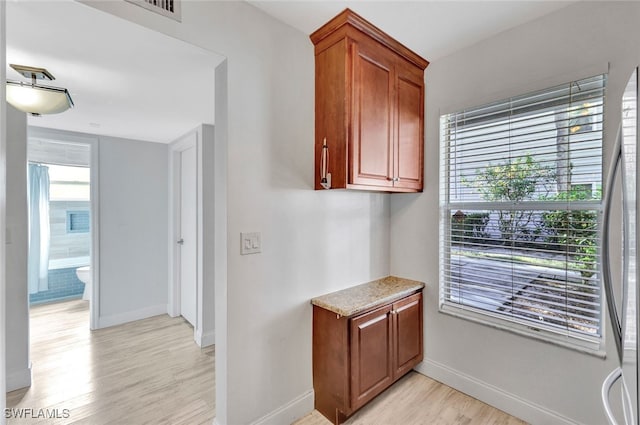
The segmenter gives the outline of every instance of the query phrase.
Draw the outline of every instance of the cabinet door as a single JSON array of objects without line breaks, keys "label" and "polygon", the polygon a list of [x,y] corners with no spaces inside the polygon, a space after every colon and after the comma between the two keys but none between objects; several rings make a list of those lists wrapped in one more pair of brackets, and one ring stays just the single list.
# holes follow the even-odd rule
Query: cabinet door
[{"label": "cabinet door", "polygon": [[357,44],[353,43],[352,47],[353,63],[353,73],[352,136],[350,146],[350,183],[357,185],[372,185],[382,187],[392,187],[393,148],[392,143],[394,123],[393,118],[394,80],[395,75],[393,57],[384,47],[374,44],[363,43]]},{"label": "cabinet door", "polygon": [[390,314],[392,305],[388,305],[351,319],[351,408],[356,409],[362,406],[386,388],[393,382],[392,363],[392,354],[391,343],[392,343]]},{"label": "cabinet door", "polygon": [[418,68],[401,62],[397,67],[397,89],[396,106],[397,114],[396,141],[394,145],[394,187],[421,190],[423,185],[424,114],[424,85],[422,72]]},{"label": "cabinet door", "polygon": [[393,317],[394,353],[393,357],[394,373],[394,380],[403,375],[410,370],[423,359],[423,323],[422,319],[423,315],[422,294],[418,293],[397,302],[393,304]]}]

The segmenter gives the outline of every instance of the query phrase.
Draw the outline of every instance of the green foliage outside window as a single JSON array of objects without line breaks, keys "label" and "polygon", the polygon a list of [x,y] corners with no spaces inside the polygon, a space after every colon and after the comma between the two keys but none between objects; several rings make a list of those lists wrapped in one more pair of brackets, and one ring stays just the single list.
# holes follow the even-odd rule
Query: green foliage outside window
[{"label": "green foliage outside window", "polygon": [[[472,180],[463,178],[463,184],[473,188],[480,194],[484,200],[494,202],[517,202],[535,199],[550,192],[548,188],[554,178],[554,172],[551,167],[543,166],[534,160],[531,155],[528,155],[494,165],[490,163],[487,167],[477,171]],[[535,217],[533,211],[511,210],[498,210],[498,223],[502,241],[507,244],[517,241],[534,241],[540,234],[540,227],[535,225]]]},{"label": "green foliage outside window", "polygon": [[[574,261],[572,267],[580,271],[582,277],[589,278],[594,274],[596,267],[597,241],[597,213],[592,210],[559,210],[535,214],[534,211],[510,210],[498,210],[498,227],[501,234],[501,243],[505,245],[523,245],[534,242],[542,242],[547,244],[547,250],[566,253],[572,256]],[[580,186],[551,195],[549,190],[557,184],[553,167],[542,166],[529,155],[521,158],[496,164],[490,164],[485,168],[478,170],[472,179],[463,178],[463,184],[473,188],[487,201],[495,202],[548,201],[582,201],[601,198],[600,190],[594,195],[590,189]],[[486,229],[489,219],[489,213],[453,214],[452,219],[452,242],[470,244],[482,239],[490,239]]]},{"label": "green foliage outside window", "polygon": [[[545,239],[552,249],[559,250],[567,249],[568,253],[573,255],[575,262],[574,266],[579,270],[582,276],[588,278],[593,275],[596,267],[597,241],[597,212],[590,210],[559,210],[542,214],[542,224],[546,231]],[[569,201],[582,201],[594,198],[591,191],[583,188],[573,188],[567,193],[560,193],[548,198],[548,200]],[[599,188],[595,198],[600,200],[601,194]]]},{"label": "green foliage outside window", "polygon": [[465,214],[460,211],[452,216],[451,223],[451,235],[453,242],[471,244],[480,243],[489,238],[489,234],[486,232],[486,228],[489,221],[489,213],[473,213]]}]

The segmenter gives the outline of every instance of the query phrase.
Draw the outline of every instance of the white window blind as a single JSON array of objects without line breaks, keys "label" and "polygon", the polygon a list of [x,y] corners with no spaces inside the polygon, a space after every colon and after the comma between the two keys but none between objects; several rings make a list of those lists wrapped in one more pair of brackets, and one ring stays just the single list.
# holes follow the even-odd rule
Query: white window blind
[{"label": "white window blind", "polygon": [[586,340],[597,340],[601,333],[601,295],[599,272],[599,238],[598,225],[601,207],[603,109],[606,75],[600,75],[479,107],[441,116],[441,174],[440,178],[441,236],[441,278],[440,303],[443,310],[466,314],[519,324],[524,329],[544,330]]}]

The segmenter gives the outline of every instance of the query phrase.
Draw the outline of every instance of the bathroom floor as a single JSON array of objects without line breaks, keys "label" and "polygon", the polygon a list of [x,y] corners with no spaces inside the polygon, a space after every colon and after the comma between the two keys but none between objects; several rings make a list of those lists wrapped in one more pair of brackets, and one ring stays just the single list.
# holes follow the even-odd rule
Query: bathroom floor
[{"label": "bathroom floor", "polygon": [[214,346],[200,349],[193,340],[193,330],[184,319],[163,315],[95,331],[89,331],[89,301],[76,300],[35,306],[30,309],[32,376],[33,382],[30,388],[13,391],[7,394],[7,407],[17,409],[48,409],[59,414],[59,418],[8,419],[8,424],[87,424],[96,425],[112,423],[140,424],[144,423],[184,425],[211,424],[215,415],[215,398]]}]

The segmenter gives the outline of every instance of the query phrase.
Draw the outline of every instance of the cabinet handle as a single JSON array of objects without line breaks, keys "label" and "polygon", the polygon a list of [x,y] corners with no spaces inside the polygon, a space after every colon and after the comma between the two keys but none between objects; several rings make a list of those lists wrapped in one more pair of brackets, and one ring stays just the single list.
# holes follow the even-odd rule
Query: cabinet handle
[{"label": "cabinet handle", "polygon": [[399,181],[399,178],[397,177],[387,177],[387,180],[394,182],[395,182]]},{"label": "cabinet handle", "polygon": [[331,175],[328,171],[329,153],[329,146],[328,148],[326,136],[323,141],[320,169],[321,185],[324,189],[331,189]]}]

